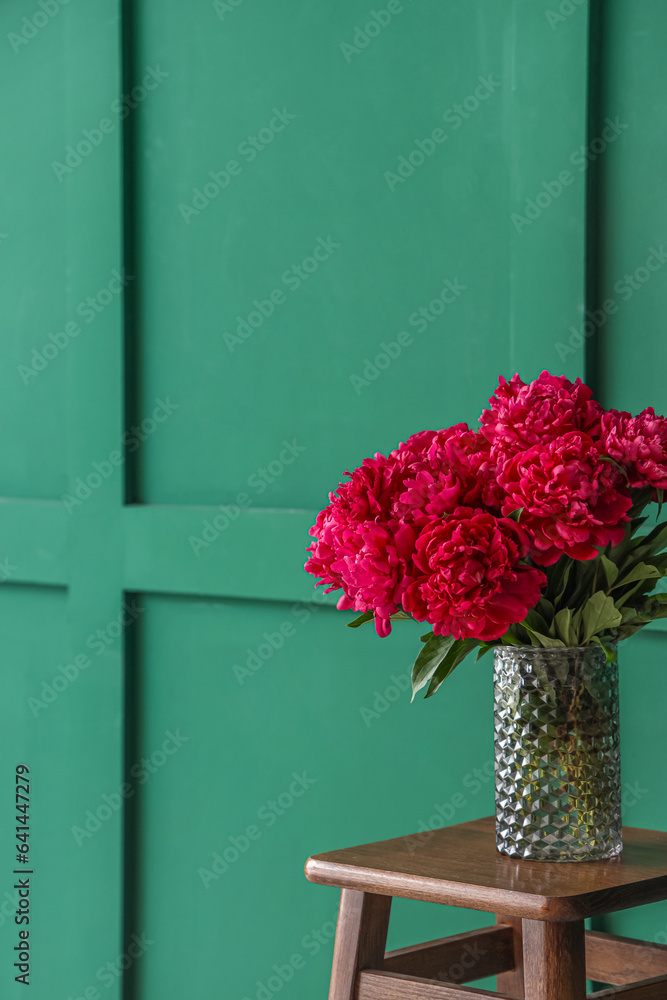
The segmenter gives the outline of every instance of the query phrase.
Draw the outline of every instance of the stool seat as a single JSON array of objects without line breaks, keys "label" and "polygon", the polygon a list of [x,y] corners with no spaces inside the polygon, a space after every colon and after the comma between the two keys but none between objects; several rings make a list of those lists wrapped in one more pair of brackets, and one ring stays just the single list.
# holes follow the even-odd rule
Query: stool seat
[{"label": "stool seat", "polygon": [[[600,1000],[667,1000],[667,946],[585,930],[586,917],[667,899],[667,833],[626,827],[623,854],[607,861],[557,863],[519,860],[499,855],[495,846],[495,823],[491,817],[440,829],[316,855],[306,862],[306,876],[312,882],[341,888],[329,1000],[578,1000],[586,1000],[586,979],[610,986],[588,996]],[[385,952],[392,897],[401,897],[494,913],[494,926]],[[495,975],[499,992],[466,987],[462,984]]]},{"label": "stool seat", "polygon": [[518,860],[500,855],[495,848],[495,820],[490,817],[454,826],[316,855],[307,860],[305,874],[311,882],[516,916],[544,920],[576,920],[667,898],[667,833],[633,828],[623,828],[624,851],[617,857],[603,862],[542,862]]}]

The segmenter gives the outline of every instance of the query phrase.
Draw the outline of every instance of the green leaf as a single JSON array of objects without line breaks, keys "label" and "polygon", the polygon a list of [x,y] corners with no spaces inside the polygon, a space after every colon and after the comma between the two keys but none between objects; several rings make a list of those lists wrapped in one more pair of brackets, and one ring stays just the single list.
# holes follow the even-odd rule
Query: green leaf
[{"label": "green leaf", "polygon": [[[640,581],[631,586],[629,590],[615,600],[615,606],[620,610],[630,599],[639,590],[643,589],[646,585],[646,581]],[[644,595],[639,595],[639,597],[646,596]]]},{"label": "green leaf", "polygon": [[656,579],[661,578],[663,574],[656,566],[642,562],[638,562],[612,586],[614,590],[618,588],[635,582],[639,582],[650,579]]},{"label": "green leaf", "polygon": [[630,637],[643,628],[644,628],[647,623],[642,623],[632,626],[624,626],[619,629],[616,634],[617,641],[620,641]]},{"label": "green leaf", "polygon": [[618,609],[621,614],[621,625],[633,624],[640,619],[638,619],[638,612],[636,608],[631,606],[626,607],[619,607]]},{"label": "green leaf", "polygon": [[519,523],[521,515],[524,509],[523,507],[519,507],[509,513],[510,514],[504,515],[514,520],[515,522]]},{"label": "green leaf", "polygon": [[605,646],[599,638],[598,636],[594,636],[592,640],[595,644],[599,645],[605,652],[606,662],[609,663],[613,662],[615,658],[615,651],[613,645],[609,645]]},{"label": "green leaf", "polygon": [[431,679],[425,698],[431,697],[438,689],[446,678],[479,643],[478,639],[467,639],[463,640],[455,640],[451,648],[444,659],[439,665]]},{"label": "green leaf", "polygon": [[513,631],[517,626],[511,626],[505,634],[501,637],[500,641],[502,644],[516,646],[522,646],[526,645],[525,641],[522,639]]},{"label": "green leaf", "polygon": [[390,620],[394,621],[401,620],[413,620],[411,615],[407,613],[401,609],[400,609],[390,615]]},{"label": "green leaf", "polygon": [[607,581],[608,588],[612,588],[618,576],[619,572],[618,566],[602,553],[600,559],[600,560],[604,570]]},{"label": "green leaf", "polygon": [[635,553],[643,557],[660,552],[667,547],[667,524],[662,523],[657,525],[647,536],[640,536],[635,539]]},{"label": "green leaf", "polygon": [[574,646],[578,645],[579,639],[572,625],[572,617],[573,613],[571,609],[565,608],[557,613],[554,620],[555,631],[558,638],[562,639],[567,646]]},{"label": "green leaf", "polygon": [[613,598],[602,591],[597,591],[587,602],[583,609],[582,615],[583,631],[583,644],[591,642],[592,637],[610,629],[614,628],[621,624],[621,614],[614,604]]},{"label": "green leaf", "polygon": [[559,591],[555,599],[554,604],[557,606],[562,599],[566,590],[568,583],[572,567],[572,561],[568,559],[563,570],[561,583]]},{"label": "green leaf", "polygon": [[531,608],[527,613],[522,623],[521,624],[530,631],[531,630],[542,632],[544,634],[548,633],[549,629],[549,625],[543,616],[535,608]]},{"label": "green leaf", "polygon": [[563,647],[567,644],[560,639],[556,639],[539,632],[527,625],[525,621],[521,623],[531,636],[535,638],[538,642],[533,645],[538,645],[543,648],[556,648]]},{"label": "green leaf", "polygon": [[479,647],[475,662],[477,662],[487,653],[494,648],[495,644],[491,644],[482,642]]},{"label": "green leaf", "polygon": [[447,655],[455,641],[452,636],[438,636],[431,634],[417,657],[412,669],[412,701],[417,692],[429,682],[436,670]]},{"label": "green leaf", "polygon": [[357,628],[373,619],[374,615],[375,614],[371,611],[362,614],[350,622],[346,623],[346,627]]},{"label": "green leaf", "polygon": [[[654,595],[654,596],[645,601],[641,608],[637,608],[637,620],[645,624],[655,620],[667,617],[667,594],[661,594]],[[635,623],[631,621],[627,624],[632,625]]]},{"label": "green leaf", "polygon": [[543,596],[539,601],[535,608],[536,611],[541,615],[542,619],[546,624],[553,621],[555,610],[553,603]]}]

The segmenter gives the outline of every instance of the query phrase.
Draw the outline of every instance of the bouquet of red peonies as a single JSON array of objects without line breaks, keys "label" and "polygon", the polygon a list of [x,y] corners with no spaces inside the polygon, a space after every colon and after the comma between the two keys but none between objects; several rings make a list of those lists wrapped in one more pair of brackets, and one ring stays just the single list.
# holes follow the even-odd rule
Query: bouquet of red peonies
[{"label": "bouquet of red peonies", "polygon": [[667,594],[653,593],[657,581],[667,573],[667,523],[639,532],[648,519],[642,512],[653,502],[659,519],[667,475],[667,420],[650,408],[637,415],[602,408],[585,384],[544,372],[528,385],[515,374],[508,383],[503,377],[475,431],[462,423],[443,430],[418,432],[389,454],[365,459],[333,493],[310,533],[314,537],[306,569],[331,590],[343,589],[337,607],[363,613],[349,624],[355,628],[373,619],[379,636],[388,636],[394,620],[411,619],[432,625],[413,668],[413,693],[427,685],[426,698],[434,693],[452,670],[476,647],[479,657],[495,645],[577,647],[596,643],[607,649],[654,619],[667,616]]}]

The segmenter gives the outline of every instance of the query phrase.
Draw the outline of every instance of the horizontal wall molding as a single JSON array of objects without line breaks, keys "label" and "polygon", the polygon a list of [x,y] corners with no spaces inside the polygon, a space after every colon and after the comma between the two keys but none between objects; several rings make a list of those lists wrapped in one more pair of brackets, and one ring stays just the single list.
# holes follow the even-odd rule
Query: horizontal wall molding
[{"label": "horizontal wall molding", "polygon": [[[315,510],[254,508],[242,510],[220,506],[127,505],[119,509],[120,524],[114,512],[106,509],[105,516],[114,520],[122,551],[122,584],[126,591],[199,595],[277,601],[315,601],[335,606],[337,595],[324,595],[303,570],[309,538],[308,532],[316,517]],[[78,507],[69,512],[64,502],[0,498],[0,582],[67,587],[73,582],[66,551],[79,534],[91,531]],[[97,555],[86,547],[93,563]]]},{"label": "horizontal wall molding", "polygon": [[[304,601],[335,606],[338,594],[324,594],[303,571],[310,529],[317,512],[305,509],[253,508],[237,511],[221,506],[128,505],[120,507],[123,590],[140,593],[190,595],[271,601]],[[69,542],[78,530],[77,511],[70,513],[61,501],[0,498],[0,583],[68,587],[72,581],[66,553]],[[639,635],[667,633],[667,620],[650,624]]]},{"label": "horizontal wall molding", "polygon": [[[240,511],[232,521],[227,508],[220,507],[138,506],[126,506],[123,511],[125,546],[124,581],[127,590],[172,593],[185,593],[277,601],[294,600],[313,601],[315,592],[312,582],[303,570],[309,537],[308,531],[316,516],[314,511],[303,510],[251,508]],[[336,599],[332,594],[326,601],[334,604]]]}]

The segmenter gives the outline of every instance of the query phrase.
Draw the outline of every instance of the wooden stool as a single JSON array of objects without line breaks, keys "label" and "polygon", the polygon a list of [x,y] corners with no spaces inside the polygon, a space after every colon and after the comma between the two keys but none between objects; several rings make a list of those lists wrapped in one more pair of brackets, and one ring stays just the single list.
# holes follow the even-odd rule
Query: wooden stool
[{"label": "wooden stool", "polygon": [[[481,1000],[485,998],[525,998],[529,1000],[585,1000],[587,979],[616,986],[588,995],[599,1000],[667,1000],[667,946],[584,930],[584,918],[667,899],[667,833],[625,828],[623,854],[614,860],[582,863],[550,863],[515,860],[496,853],[494,819],[486,818],[452,827],[313,856],[305,866],[309,881],[342,888],[329,1000]],[[402,897],[495,913],[495,926],[384,953],[392,897]],[[496,974],[498,993],[460,985]]]}]

